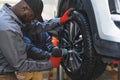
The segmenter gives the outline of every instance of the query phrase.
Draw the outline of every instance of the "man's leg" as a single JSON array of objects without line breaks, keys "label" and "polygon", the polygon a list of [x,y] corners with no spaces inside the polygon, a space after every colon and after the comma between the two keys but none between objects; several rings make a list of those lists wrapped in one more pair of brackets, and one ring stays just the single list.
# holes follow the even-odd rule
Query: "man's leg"
[{"label": "man's leg", "polygon": [[32,80],[42,80],[43,77],[42,72],[34,72],[34,74]]}]

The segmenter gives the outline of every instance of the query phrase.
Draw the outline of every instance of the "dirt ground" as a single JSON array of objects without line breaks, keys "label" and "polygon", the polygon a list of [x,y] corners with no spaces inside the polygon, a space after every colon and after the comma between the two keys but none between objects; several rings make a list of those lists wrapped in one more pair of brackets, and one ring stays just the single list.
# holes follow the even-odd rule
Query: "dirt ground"
[{"label": "dirt ground", "polygon": [[118,80],[118,68],[112,69],[109,68],[109,65],[106,69],[106,71],[96,80]]},{"label": "dirt ground", "polygon": [[[118,73],[117,68],[115,69],[109,69],[109,67],[107,67],[105,71],[97,80],[118,80]],[[57,78],[56,69],[53,69],[52,71],[52,75],[51,80],[57,80]],[[48,80],[49,71],[45,71],[47,72],[43,72],[43,80]],[[64,80],[71,80],[68,76],[64,73]]]}]

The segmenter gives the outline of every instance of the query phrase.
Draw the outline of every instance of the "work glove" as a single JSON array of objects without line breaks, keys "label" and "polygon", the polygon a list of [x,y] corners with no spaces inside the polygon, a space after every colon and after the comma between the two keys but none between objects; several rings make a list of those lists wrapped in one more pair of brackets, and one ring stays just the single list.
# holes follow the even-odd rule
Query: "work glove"
[{"label": "work glove", "polygon": [[71,17],[70,14],[73,10],[74,12],[74,8],[69,8],[63,15],[60,19],[60,23],[63,24],[68,21],[72,19],[72,15]]},{"label": "work glove", "polygon": [[55,57],[59,57],[67,54],[68,52],[69,51],[65,48],[58,48],[57,46],[53,48],[52,51],[52,55],[57,56]]}]

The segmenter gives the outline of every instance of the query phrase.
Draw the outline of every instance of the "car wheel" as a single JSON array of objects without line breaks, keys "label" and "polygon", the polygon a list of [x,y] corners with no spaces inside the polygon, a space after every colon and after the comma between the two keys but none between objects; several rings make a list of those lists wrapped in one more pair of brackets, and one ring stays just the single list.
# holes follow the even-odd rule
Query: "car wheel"
[{"label": "car wheel", "polygon": [[[106,64],[102,63],[104,62],[98,61],[101,59],[96,58],[94,49],[92,39],[91,33],[88,21],[84,15],[80,12],[76,11],[74,11],[72,15],[73,16],[73,20],[70,21],[64,25],[63,26],[64,29],[61,32],[59,36],[60,36],[59,41],[60,39],[60,45],[58,45],[62,48],[66,48],[69,52],[69,50],[73,50],[79,54],[79,56],[82,60],[82,62],[78,73],[74,75],[73,73],[71,76],[71,73],[63,67],[65,70],[68,76],[73,80],[92,80],[96,78],[100,75],[102,74],[105,69]],[[64,64],[64,61],[63,62]],[[103,70],[100,70],[101,69]]]}]

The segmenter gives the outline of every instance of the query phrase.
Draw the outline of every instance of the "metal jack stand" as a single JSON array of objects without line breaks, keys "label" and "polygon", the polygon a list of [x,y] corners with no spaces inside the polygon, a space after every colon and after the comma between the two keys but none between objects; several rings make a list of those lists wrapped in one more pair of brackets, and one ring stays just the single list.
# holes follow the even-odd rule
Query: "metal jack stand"
[{"label": "metal jack stand", "polygon": [[[61,67],[61,64],[57,70],[57,80],[64,80],[64,75],[62,66]],[[58,32],[58,40],[60,40],[60,32]],[[58,46],[60,47],[59,43]],[[59,29],[60,29],[60,28],[59,27]]]},{"label": "metal jack stand", "polygon": [[63,79],[64,77],[63,73],[64,75],[61,64],[60,66],[57,70],[57,80],[65,80]]}]

